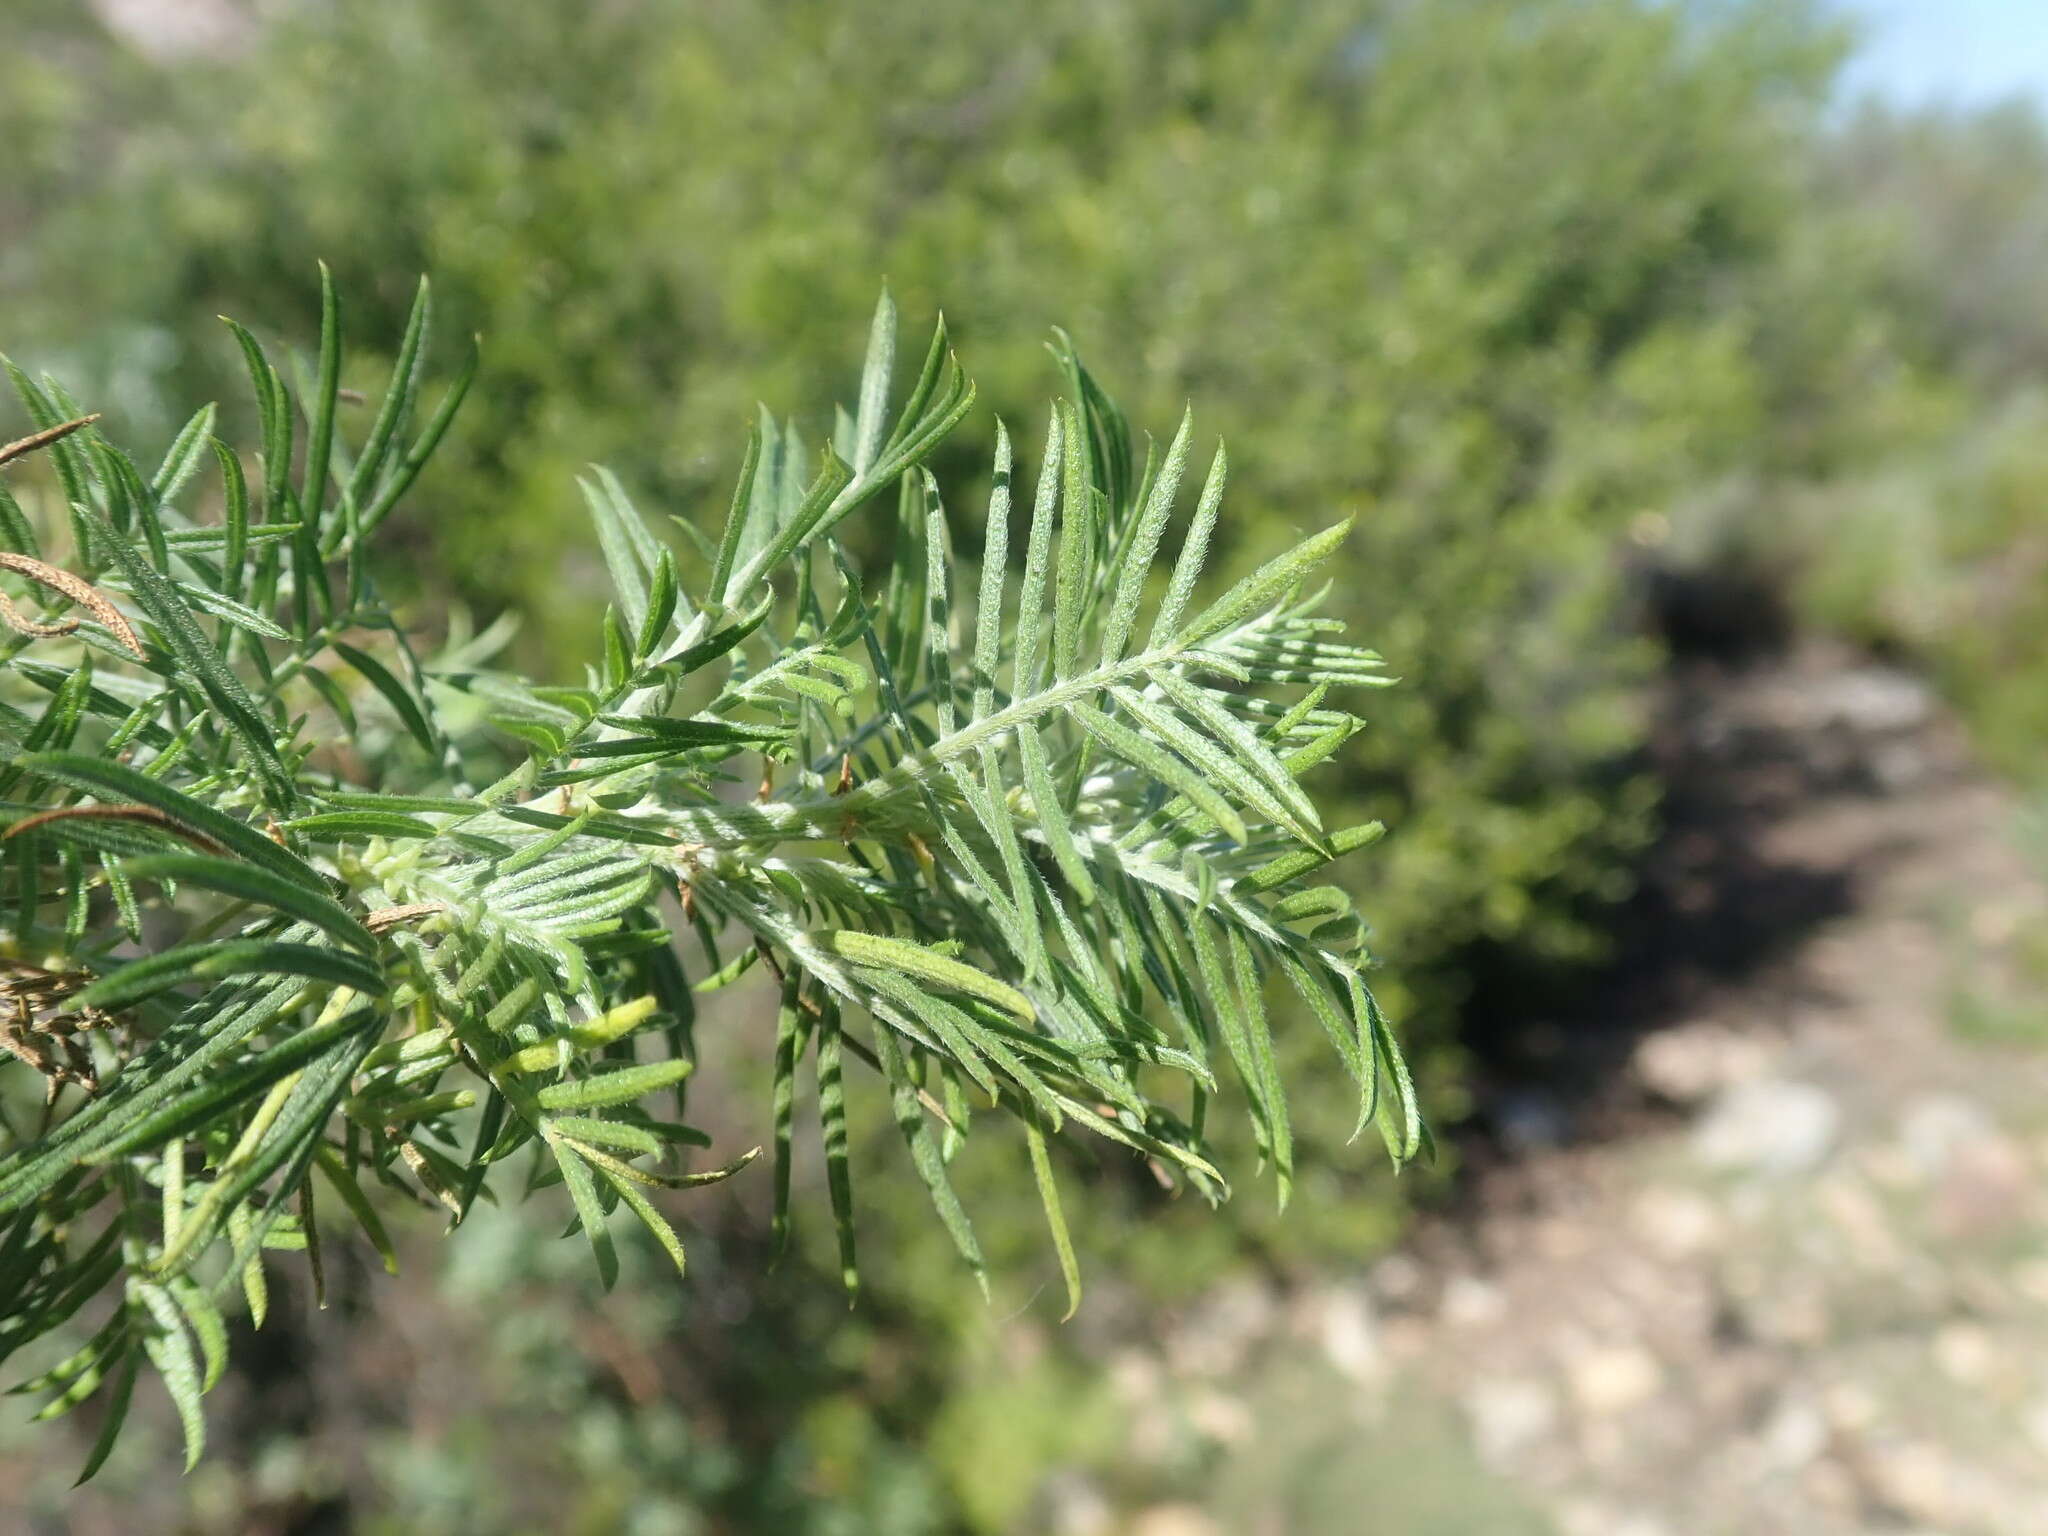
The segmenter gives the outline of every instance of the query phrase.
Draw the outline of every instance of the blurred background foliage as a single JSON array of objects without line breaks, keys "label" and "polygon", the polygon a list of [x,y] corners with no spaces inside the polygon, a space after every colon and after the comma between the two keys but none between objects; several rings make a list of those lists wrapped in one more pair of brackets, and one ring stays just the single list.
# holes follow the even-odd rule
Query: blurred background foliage
[{"label": "blurred background foliage", "polygon": [[[581,661],[600,578],[570,486],[587,461],[610,463],[646,505],[715,518],[755,400],[817,420],[849,392],[865,317],[884,278],[909,316],[941,307],[992,412],[1028,423],[1053,382],[1044,327],[1065,326],[1136,420],[1169,429],[1187,397],[1232,446],[1231,551],[1244,559],[1341,511],[1361,514],[1338,577],[1339,610],[1403,677],[1323,790],[1395,831],[1354,873],[1442,1125],[1457,1122],[1474,1024],[1505,995],[1570,1006],[1657,827],[1648,701],[1670,646],[1738,647],[1811,625],[1928,665],[2008,770],[2033,773],[2048,726],[2048,409],[2041,239],[2048,222],[2048,137],[2022,109],[1967,116],[1845,110],[1831,88],[1849,40],[1805,6],[1620,0],[1052,0],[1040,5],[612,0],[575,8],[436,0],[134,6],[14,0],[0,73],[0,340],[147,441],[205,399],[239,399],[219,311],[303,346],[316,332],[315,260],[336,270],[366,383],[398,337],[416,273],[433,274],[445,359],[465,331],[485,332],[485,379],[391,544],[420,626],[441,627],[451,606],[522,612],[524,661],[564,676]],[[814,1275],[761,1273],[763,1213],[743,1200],[696,1202],[705,1272],[683,1295],[622,1293],[598,1312],[584,1276],[511,1221],[420,1260],[443,1284],[387,1283],[321,1320],[298,1417],[251,1416],[224,1500],[348,1498],[395,1529],[1009,1530],[1028,1520],[1053,1464],[1118,1476],[1131,1434],[1100,1398],[1102,1358],[1232,1273],[1358,1262],[1399,1231],[1398,1195],[1301,1072],[1305,1177],[1285,1218],[1252,1193],[1216,1220],[1171,1208],[1115,1170],[1094,1174],[1075,1218],[1098,1285],[1081,1321],[1052,1333],[1035,1207],[1008,1166],[963,1171],[1008,1290],[987,1313],[908,1199],[869,1186],[880,1293],[849,1322]],[[713,1030],[737,1125],[761,1118],[759,1000],[739,999]],[[428,1319],[407,1369],[463,1379],[374,1388],[331,1356]],[[1169,1490],[1205,1475],[1168,1434],[1153,1481]],[[955,450],[978,463],[994,427],[983,413]],[[337,1469],[374,1467],[367,1496]]]}]

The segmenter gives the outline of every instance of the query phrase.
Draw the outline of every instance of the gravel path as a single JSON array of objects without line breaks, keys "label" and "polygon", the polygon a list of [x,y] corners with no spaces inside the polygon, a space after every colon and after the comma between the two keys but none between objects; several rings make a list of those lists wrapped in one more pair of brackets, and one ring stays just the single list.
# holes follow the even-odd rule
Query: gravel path
[{"label": "gravel path", "polygon": [[[1202,1320],[1203,1336],[1234,1373],[1178,1373],[1234,1447],[1214,1496],[1142,1517],[1142,1534],[1555,1532],[1573,1536],[1824,1536],[1861,1531],[2021,1536],[2048,1530],[2048,1221],[2048,908],[2008,793],[1975,774],[1956,731],[1912,678],[1811,651],[1744,674],[1696,672],[1677,683],[1661,750],[1675,781],[1674,828],[1642,897],[1635,953],[1583,1019],[1527,1021],[1508,1034],[1486,1096],[1467,1200],[1353,1285],[1284,1300],[1249,1293]],[[1306,1444],[1247,1426],[1301,1420],[1302,1407],[1330,1426]]]}]

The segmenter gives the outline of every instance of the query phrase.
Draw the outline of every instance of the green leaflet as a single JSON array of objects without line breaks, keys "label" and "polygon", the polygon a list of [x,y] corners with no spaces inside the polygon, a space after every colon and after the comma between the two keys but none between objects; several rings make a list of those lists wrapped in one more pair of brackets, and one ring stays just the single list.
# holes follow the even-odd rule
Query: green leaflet
[{"label": "green leaflet", "polygon": [[1375,821],[1348,828],[1330,835],[1328,842],[1329,853],[1308,849],[1287,853],[1258,867],[1242,878],[1242,884],[1255,891],[1275,890],[1345,854],[1375,843],[1385,834],[1384,824]]},{"label": "green leaflet", "polygon": [[626,1104],[681,1081],[693,1070],[694,1063],[686,1060],[670,1060],[624,1067],[585,1078],[564,1081],[541,1088],[535,1096],[540,1107],[547,1110],[585,1110]]},{"label": "green leaflet", "polygon": [[572,1140],[638,1156],[660,1156],[667,1148],[668,1142],[648,1128],[628,1121],[608,1120],[572,1115],[553,1115],[549,1122],[555,1131]]},{"label": "green leaflet", "polygon": [[326,894],[326,881],[302,860],[252,828],[152,778],[114,761],[68,753],[41,753],[17,759],[19,768],[95,795],[107,803],[138,803],[163,814],[167,819],[251,863],[262,865],[311,891]]},{"label": "green leaflet", "polygon": [[887,422],[888,395],[896,342],[896,310],[886,286],[878,301],[871,326],[869,342],[860,385],[851,466],[856,477],[871,470],[880,451]]},{"label": "green leaflet", "polygon": [[32,1416],[31,1423],[62,1416],[94,1394],[105,1380],[109,1369],[116,1368],[133,1347],[129,1334],[130,1320],[118,1309],[84,1346],[48,1370],[9,1389],[10,1395],[53,1392],[53,1396]]},{"label": "green leaflet", "polygon": [[859,1290],[840,1021],[836,1003],[828,997],[821,1001],[815,1058],[822,1145],[826,1165],[828,1189],[835,1222],[842,1281],[850,1305],[857,1299]]},{"label": "green leaflet", "polygon": [[1350,980],[1354,1016],[1367,1020],[1374,1059],[1395,1090],[1391,1096],[1382,1092],[1377,1099],[1376,1114],[1383,1138],[1397,1167],[1424,1150],[1427,1138],[1410,1072],[1390,1026],[1363,980],[1354,975]]},{"label": "green leaflet", "polygon": [[[320,530],[329,489],[329,467],[333,457],[336,406],[342,355],[339,299],[328,266],[319,263],[321,313],[317,377],[305,451],[304,473],[300,498],[303,514],[317,538]],[[322,538],[321,547],[331,553],[333,547]]]},{"label": "green leaflet", "polygon": [[284,824],[287,831],[313,842],[345,842],[375,837],[426,840],[436,836],[439,829],[415,817],[391,812],[362,810],[321,813],[296,818]]},{"label": "green leaflet", "polygon": [[246,545],[250,536],[249,499],[245,476],[239,459],[227,445],[216,439],[210,444],[222,476],[224,498],[222,560],[225,596],[237,597],[241,594],[246,577],[244,566]]},{"label": "green leaflet", "polygon": [[617,1277],[617,1257],[588,1162],[581,1152],[551,1136],[549,1144],[564,1184],[569,1191],[577,1217],[592,1248],[601,1284],[607,1292],[615,1285]]},{"label": "green leaflet", "polygon": [[1129,546],[1122,558],[1115,594],[1104,627],[1100,664],[1113,667],[1124,653],[1185,468],[1189,453],[1193,419],[1191,406],[1185,412],[1163,464],[1152,483],[1141,514],[1133,527]]},{"label": "green leaflet", "polygon": [[1058,1191],[1047,1149],[1045,1133],[1034,1114],[1025,1118],[1025,1131],[1033,1172],[1066,1287],[1068,1302],[1062,1321],[1070,1320],[1079,1309],[1082,1296],[1080,1273],[1072,1242],[1061,1208]]},{"label": "green leaflet", "polygon": [[1086,906],[1095,900],[1095,887],[1085,860],[1081,856],[1059,792],[1053,781],[1038,728],[1027,725],[1019,730],[1018,738],[1027,792],[1055,861],[1079,901]]},{"label": "green leaflet", "polygon": [[1169,751],[1103,713],[1079,707],[1072,713],[1079,724],[1116,756],[1164,784],[1171,786],[1239,843],[1248,841],[1248,832],[1242,817],[1199,771],[1172,755]]},{"label": "green leaflet", "polygon": [[322,791],[320,799],[337,810],[373,811],[412,816],[434,814],[443,814],[466,819],[479,814],[487,808],[475,800],[449,797],[361,793],[338,791]]},{"label": "green leaflet", "polygon": [[397,1275],[400,1268],[395,1248],[374,1205],[370,1202],[355,1179],[332,1150],[324,1145],[316,1149],[315,1162],[323,1177],[339,1196],[377,1252],[387,1274]]},{"label": "green leaflet", "polygon": [[[650,749],[676,751],[708,746],[737,748],[783,740],[782,732],[743,724],[659,716],[606,713],[598,717],[608,725],[641,733],[633,750]],[[575,750],[582,755],[599,755],[599,749],[619,746],[616,742],[582,743]]]},{"label": "green leaflet", "polygon": [[170,879],[204,887],[307,921],[366,954],[376,952],[376,938],[338,902],[272,872],[266,867],[194,854],[151,854],[123,862],[121,873],[127,879]]},{"label": "green leaflet", "polygon": [[714,610],[722,609],[727,601],[729,581],[747,525],[762,447],[762,433],[757,425],[751,430],[728,514],[715,557],[709,584],[709,607]]},{"label": "green leaflet", "polygon": [[217,1385],[226,1367],[228,1355],[228,1338],[225,1320],[209,1294],[187,1277],[177,1276],[168,1282],[166,1288],[201,1349],[204,1370],[200,1386],[202,1395]]},{"label": "green leaflet", "polygon": [[658,1004],[654,997],[642,997],[610,1010],[605,1014],[584,1024],[575,1026],[559,1036],[522,1049],[500,1062],[500,1070],[511,1072],[532,1072],[549,1070],[558,1066],[562,1051],[583,1051],[599,1049],[643,1027],[654,1017]]},{"label": "green leaflet", "polygon": [[[97,553],[93,526],[87,517],[90,499],[85,461],[76,443],[66,438],[55,441],[49,450],[70,516],[74,542],[90,564]],[[12,361],[0,354],[0,360],[34,427],[40,432],[57,428],[67,414]]]},{"label": "green leaflet", "polygon": [[97,511],[87,507],[85,514],[121,569],[138,604],[166,638],[176,659],[199,681],[227,729],[236,736],[265,791],[265,799],[274,811],[289,811],[296,804],[297,789],[276,750],[271,734],[241,680],[201,631],[170,580],[162,575]]},{"label": "green leaflet", "polygon": [[125,1355],[104,1409],[100,1431],[74,1483],[74,1487],[82,1485],[96,1475],[111,1453],[126,1419],[139,1369],[138,1358],[132,1350]]},{"label": "green leaflet", "polygon": [[636,636],[634,651],[636,658],[644,658],[653,654],[676,612],[679,594],[673,557],[664,549],[659,555],[652,575],[647,610]]},{"label": "green leaflet", "polygon": [[930,1133],[924,1111],[900,1049],[890,1031],[878,1030],[875,1035],[875,1051],[889,1084],[892,1107],[898,1129],[909,1148],[914,1168],[925,1184],[935,1209],[962,1257],[987,1295],[985,1264],[970,1223],[953,1190],[937,1146]]},{"label": "green leaflet", "polygon": [[162,990],[191,981],[211,981],[234,976],[257,974],[293,975],[337,983],[375,994],[384,990],[383,976],[374,966],[342,952],[304,944],[257,940],[241,940],[181,946],[123,965],[78,993],[78,1005],[111,1011],[128,1007]]},{"label": "green leaflet", "polygon": [[344,495],[359,511],[368,507],[401,423],[410,414],[417,390],[423,351],[431,321],[431,288],[427,278],[421,279],[377,417],[357,458]]},{"label": "green leaflet", "polygon": [[245,1060],[176,1097],[161,1100],[148,1115],[131,1119],[117,1135],[94,1146],[87,1160],[100,1163],[156,1147],[203,1124],[221,1110],[248,1102],[258,1093],[283,1080],[335,1046],[361,1036],[374,1015],[360,1009],[293,1034],[267,1050]]},{"label": "green leaflet", "polygon": [[1293,589],[1320,563],[1334,553],[1351,531],[1349,518],[1303,541],[1293,549],[1272,559],[1237,584],[1175,635],[1178,644],[1194,645],[1262,612]]},{"label": "green leaflet", "polygon": [[212,441],[212,434],[217,412],[214,404],[208,404],[200,408],[176,436],[151,481],[149,489],[155,498],[163,504],[172,503],[183,488],[198,471],[203,457]]},{"label": "green leaflet", "polygon": [[223,594],[182,581],[174,581],[173,585],[179,595],[195,609],[223,618],[235,627],[264,638],[287,642],[291,637],[288,632],[264,616]]},{"label": "green leaflet", "polygon": [[374,531],[412,484],[450,427],[478,373],[481,363],[480,344],[473,340],[461,369],[446,391],[434,414],[374,498],[362,509],[359,524],[363,534]]},{"label": "green leaflet", "polygon": [[333,650],[373,687],[391,706],[414,739],[429,753],[438,753],[439,747],[435,734],[419,704],[390,671],[379,661],[357,648],[337,640],[331,643]]},{"label": "green leaflet", "polygon": [[709,638],[685,649],[670,664],[678,677],[686,676],[701,669],[723,656],[754,633],[766,619],[772,606],[772,599],[766,599],[748,615],[715,631]]},{"label": "green leaflet", "polygon": [[679,1276],[686,1272],[686,1254],[680,1239],[669,1222],[653,1206],[646,1196],[625,1175],[603,1162],[598,1162],[598,1169],[620,1198],[634,1213],[667,1253]]},{"label": "green leaflet", "polygon": [[792,1127],[794,1112],[796,1068],[808,1031],[799,1003],[802,976],[793,970],[784,980],[778,1014],[772,1090],[773,1195],[774,1204],[770,1237],[776,1259],[782,1256],[788,1241]]},{"label": "green leaflet", "polygon": [[906,940],[843,929],[828,930],[812,935],[812,941],[827,952],[856,963],[890,970],[977,996],[1011,1012],[1028,1022],[1036,1019],[1037,1012],[1030,999],[1021,992],[947,956]]},{"label": "green leaflet", "polygon": [[596,481],[578,482],[598,533],[599,542],[627,632],[637,637],[648,629],[650,562],[645,559],[646,530],[615,477],[601,470]]},{"label": "green leaflet", "polygon": [[142,1283],[130,1285],[130,1306],[139,1305],[153,1329],[144,1335],[142,1347],[165,1384],[177,1412],[183,1436],[186,1472],[196,1466],[205,1446],[204,1418],[199,1400],[203,1390],[200,1368],[183,1320],[164,1288]]}]

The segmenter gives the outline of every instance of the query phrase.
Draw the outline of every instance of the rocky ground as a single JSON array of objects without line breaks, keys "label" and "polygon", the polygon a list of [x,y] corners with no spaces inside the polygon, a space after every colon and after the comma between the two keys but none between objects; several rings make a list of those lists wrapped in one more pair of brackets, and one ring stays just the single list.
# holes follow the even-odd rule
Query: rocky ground
[{"label": "rocky ground", "polygon": [[[1231,1453],[1213,1499],[1154,1510],[1135,1527],[1147,1536],[1224,1532],[1553,1532],[1563,1536],[1824,1536],[1863,1531],[2017,1536],[2048,1529],[2048,1024],[2047,906],[2021,808],[1972,769],[1957,732],[1912,678],[1820,650],[1740,673],[1701,666],[1676,684],[1661,748],[1676,785],[1674,832],[1638,904],[1638,935],[1608,989],[1583,1018],[1528,1021],[1506,1041],[1489,1088],[1466,1197],[1354,1285],[1288,1298],[1250,1290],[1221,1298],[1186,1330],[1202,1347],[1122,1366],[1134,1396],[1181,1393]],[[1309,1439],[1261,1431],[1307,1413],[1325,1425]]]}]

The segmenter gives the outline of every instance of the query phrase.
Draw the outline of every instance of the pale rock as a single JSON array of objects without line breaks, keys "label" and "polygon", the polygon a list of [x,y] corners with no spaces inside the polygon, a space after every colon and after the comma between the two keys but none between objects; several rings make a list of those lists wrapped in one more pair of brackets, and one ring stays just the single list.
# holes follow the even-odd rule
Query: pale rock
[{"label": "pale rock", "polygon": [[1714,1203],[1696,1191],[1654,1187],[1643,1192],[1635,1201],[1631,1213],[1633,1226],[1654,1253],[1665,1260],[1677,1260],[1693,1256],[1711,1247],[1720,1235],[1722,1220]]},{"label": "pale rock", "polygon": [[1981,1386],[1992,1373],[1996,1364],[1996,1348],[1989,1331],[1974,1323],[1958,1322],[1943,1326],[1936,1334],[1933,1343],[1933,1355],[1940,1369],[1955,1382],[1967,1386]]},{"label": "pale rock", "polygon": [[1362,1286],[1338,1286],[1322,1293],[1313,1312],[1313,1335],[1330,1365],[1355,1382],[1365,1382],[1377,1376],[1383,1358],[1378,1324],[1371,1297]]},{"label": "pale rock", "polygon": [[1594,1348],[1573,1364],[1570,1375],[1573,1398],[1583,1412],[1598,1417],[1614,1415],[1638,1406],[1656,1394],[1662,1383],[1663,1371],[1656,1358],[1641,1348],[1625,1345]]},{"label": "pale rock", "polygon": [[1818,1205],[1847,1240],[1858,1258],[1875,1267],[1896,1268],[1905,1256],[1881,1205],[1866,1185],[1852,1173],[1841,1171],[1827,1178],[1816,1193]]},{"label": "pale rock", "polygon": [[1370,1282],[1383,1298],[1400,1304],[1414,1299],[1424,1279],[1424,1272],[1419,1262],[1407,1254],[1395,1253],[1387,1256],[1374,1265],[1369,1276]]},{"label": "pale rock", "polygon": [[1867,768],[1876,785],[1886,793],[1896,795],[1909,791],[1928,779],[1937,765],[1932,757],[1917,740],[1900,740],[1881,744],[1868,753]]},{"label": "pale rock", "polygon": [[2037,1397],[2024,1413],[2023,1422],[2028,1437],[2043,1455],[2048,1455],[2048,1392],[2044,1392],[2041,1396]]},{"label": "pale rock", "polygon": [[1786,1079],[1764,1079],[1732,1085],[1716,1097],[1694,1131],[1693,1149],[1700,1161],[1710,1168],[1785,1178],[1810,1171],[1824,1162],[1840,1130],[1841,1110],[1833,1098],[1818,1086]]},{"label": "pale rock", "polygon": [[1507,1302],[1499,1287],[1473,1274],[1461,1273],[1452,1277],[1444,1287],[1440,1306],[1441,1320],[1453,1327],[1482,1327],[1498,1321],[1507,1313]]},{"label": "pale rock", "polygon": [[1236,1445],[1249,1439],[1255,1431],[1256,1423],[1250,1408],[1239,1398],[1215,1391],[1201,1391],[1191,1395],[1186,1408],[1188,1420],[1199,1433],[1222,1445]]},{"label": "pale rock", "polygon": [[1825,1344],[1832,1330],[1832,1316],[1824,1286],[1810,1279],[1789,1280],[1767,1287],[1750,1300],[1745,1312],[1751,1329],[1758,1337],[1782,1344],[1809,1347]]},{"label": "pale rock", "polygon": [[1807,1464],[1800,1477],[1800,1487],[1806,1498],[1819,1507],[1833,1511],[1846,1522],[1863,1502],[1862,1487],[1850,1468],[1832,1457],[1824,1457]]},{"label": "pale rock", "polygon": [[1903,670],[1873,665],[1844,671],[1807,684],[1804,715],[1808,722],[1824,727],[1833,726],[1866,736],[1893,736],[1918,730],[1930,720],[1936,709],[1933,693],[1923,680]]},{"label": "pale rock", "polygon": [[1904,1146],[1892,1141],[1863,1144],[1854,1154],[1856,1165],[1874,1185],[1895,1192],[1905,1191],[1919,1186],[1923,1181],[1913,1157]]},{"label": "pale rock", "polygon": [[1563,1265],[1580,1260],[1605,1236],[1584,1222],[1569,1218],[1544,1220],[1534,1230],[1531,1236],[1534,1247],[1544,1258]]},{"label": "pale rock", "polygon": [[1173,1366],[1184,1374],[1216,1378],[1233,1376],[1241,1370],[1254,1344],[1272,1333],[1279,1307],[1271,1291],[1263,1285],[1245,1281],[1223,1284],[1204,1297],[1174,1334],[1169,1348]]},{"label": "pale rock", "polygon": [[1636,1077],[1650,1092],[1679,1105],[1695,1105],[1730,1085],[1763,1075],[1770,1053],[1764,1044],[1712,1020],[1700,1020],[1674,1026],[1647,1036],[1635,1049],[1631,1063]]},{"label": "pale rock", "polygon": [[1055,1536],[1109,1536],[1115,1525],[1115,1514],[1104,1491],[1090,1478],[1068,1468],[1051,1474],[1039,1495],[1044,1513],[1043,1526]]},{"label": "pale rock", "polygon": [[166,63],[227,58],[242,52],[259,30],[256,20],[229,0],[93,0],[91,7],[106,28],[153,60]]},{"label": "pale rock", "polygon": [[1981,1104],[1957,1094],[1933,1093],[1918,1096],[1901,1112],[1898,1138],[1908,1161],[1922,1182],[1933,1185],[1946,1175],[1960,1150],[1996,1134],[1996,1125]]},{"label": "pale rock", "polygon": [[1993,901],[1978,906],[1970,912],[1969,921],[1972,936],[1982,947],[1993,948],[2005,944],[2020,930],[2030,915],[2025,907],[2013,901]]},{"label": "pale rock", "polygon": [[1882,1496],[1904,1514],[1940,1527],[1954,1518],[1957,1492],[1955,1474],[1943,1452],[1925,1441],[1880,1447],[1868,1461],[1867,1474]]},{"label": "pale rock", "polygon": [[1106,1375],[1114,1391],[1127,1405],[1149,1408],[1164,1394],[1165,1376],[1159,1359],[1149,1351],[1126,1348],[1116,1352],[1109,1360]]},{"label": "pale rock", "polygon": [[1222,1536],[1222,1527],[1199,1508],[1191,1504],[1163,1504],[1153,1506],[1139,1513],[1129,1526],[1130,1536]]},{"label": "pale rock", "polygon": [[2020,1262],[2010,1272],[2010,1280],[2015,1290],[2027,1300],[2041,1307],[2048,1308],[2048,1257],[2037,1257]]},{"label": "pale rock", "polygon": [[1670,1536],[1670,1527],[1649,1514],[1624,1512],[1597,1500],[1579,1499],[1566,1503],[1556,1511],[1557,1525],[1564,1536]]},{"label": "pale rock", "polygon": [[1760,1439],[1765,1458],[1772,1469],[1784,1473],[1799,1472],[1821,1455],[1829,1440],[1829,1424],[1821,1409],[1806,1395],[1794,1392],[1782,1397],[1762,1430]]},{"label": "pale rock", "polygon": [[1498,1470],[1551,1435],[1558,1419],[1558,1404],[1555,1392],[1542,1380],[1530,1377],[1500,1377],[1478,1379],[1464,1394],[1463,1405],[1470,1420],[1475,1446],[1482,1459]]},{"label": "pale rock", "polygon": [[1596,1499],[1580,1497],[1567,1500],[1559,1505],[1554,1512],[1557,1525],[1563,1536],[1611,1536],[1619,1516],[1611,1507]]},{"label": "pale rock", "polygon": [[1830,1424],[1837,1430],[1847,1434],[1859,1434],[1868,1431],[1880,1417],[1881,1407],[1877,1397],[1866,1387],[1854,1382],[1839,1382],[1830,1387],[1824,1396],[1825,1410]]},{"label": "pale rock", "polygon": [[2037,1195],[2036,1175],[2020,1147],[2011,1137],[1996,1133],[1962,1144],[1954,1153],[1936,1191],[1932,1212],[1935,1226],[1945,1236],[1952,1238],[1980,1237],[2012,1229],[2029,1220]]},{"label": "pale rock", "polygon": [[1389,1318],[1382,1327],[1380,1334],[1383,1351],[1389,1361],[1404,1365],[1411,1365],[1427,1358],[1435,1345],[1429,1324],[1422,1318],[1410,1315]]}]

